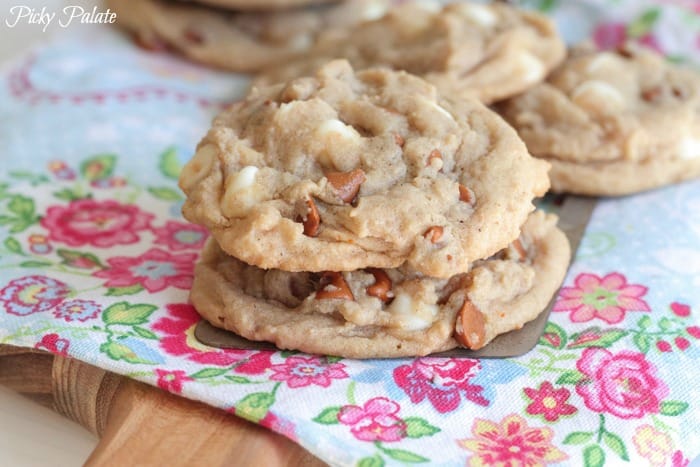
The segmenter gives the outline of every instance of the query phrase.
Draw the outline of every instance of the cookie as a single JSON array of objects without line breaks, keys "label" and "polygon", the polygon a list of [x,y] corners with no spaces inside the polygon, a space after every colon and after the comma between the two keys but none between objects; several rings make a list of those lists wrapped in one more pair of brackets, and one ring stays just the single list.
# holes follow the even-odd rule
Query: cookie
[{"label": "cookie", "polygon": [[118,24],[133,33],[137,42],[147,49],[173,49],[198,62],[234,71],[252,72],[306,52],[314,43],[319,35],[327,29],[348,26],[356,22],[382,15],[390,0],[356,0],[336,4],[268,13],[244,12],[232,12],[189,3],[161,0],[107,0],[107,4],[117,15]]},{"label": "cookie", "polygon": [[368,269],[342,273],[336,272],[314,273],[259,269],[227,255],[212,240],[205,248],[201,261],[196,267],[191,301],[200,314],[215,326],[227,329],[252,340],[270,341],[283,349],[297,349],[305,352],[359,358],[421,356],[462,346],[473,349],[480,349],[498,335],[519,328],[543,311],[563,280],[570,258],[569,245],[564,234],[555,226],[556,217],[539,211],[530,215],[517,242],[492,257],[475,263],[470,272],[447,279],[436,279],[399,269]]},{"label": "cookie", "polygon": [[396,267],[405,264],[427,275],[446,278],[468,270],[472,262],[489,256],[518,237],[520,227],[534,207],[531,200],[548,190],[547,163],[531,157],[513,129],[476,99],[449,99],[438,95],[434,86],[417,77],[386,69],[370,69],[355,73],[345,60],[328,63],[313,77],[301,78],[288,83],[258,89],[219,115],[180,175],[180,186],[187,196],[182,212],[187,219],[207,227],[226,252],[254,266],[292,271],[348,271],[368,267]]},{"label": "cookie", "polygon": [[233,10],[258,10],[262,11],[279,10],[330,3],[334,3],[339,0],[187,0],[196,3],[200,3],[222,8]]},{"label": "cookie", "polygon": [[438,86],[445,95],[475,97],[487,103],[513,96],[543,80],[548,72],[564,59],[565,46],[551,20],[537,13],[518,10],[510,6],[498,3],[487,5],[460,2],[442,7],[432,3],[413,2],[391,9],[384,17],[327,34],[307,53],[281,65],[276,64],[263,72],[256,82],[260,85],[283,81],[307,75],[321,64],[333,58],[345,58],[357,69],[380,66],[404,70],[422,77]]},{"label": "cookie", "polygon": [[542,84],[499,106],[500,112],[517,130],[533,155],[547,160],[553,165],[550,174],[553,191],[592,195],[625,195],[700,176],[700,75],[691,70],[669,62],[651,50],[628,46],[615,51],[592,51],[574,54]]}]

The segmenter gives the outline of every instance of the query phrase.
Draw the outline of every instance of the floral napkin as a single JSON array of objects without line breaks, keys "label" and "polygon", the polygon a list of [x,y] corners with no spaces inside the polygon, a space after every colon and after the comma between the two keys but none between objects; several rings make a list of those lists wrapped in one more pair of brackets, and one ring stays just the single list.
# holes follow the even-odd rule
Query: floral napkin
[{"label": "floral napkin", "polygon": [[[113,30],[103,27],[87,32],[76,31],[8,65],[0,80],[0,344],[33,347],[72,357],[218,407],[284,434],[330,464],[370,466],[428,463],[435,465],[624,465],[683,466],[700,453],[700,203],[700,182],[691,182],[630,197],[600,200],[538,346],[524,357],[505,359],[432,358],[359,361],[289,352],[222,350],[199,344],[192,331],[199,318],[187,300],[195,260],[208,234],[180,218],[183,197],[176,187],[177,174],[218,109],[245,92],[245,78],[211,71],[171,57],[143,52]],[[697,61],[700,44],[700,18],[696,1],[593,0],[577,2],[541,0],[522,3],[553,15],[570,41],[592,36],[601,46],[612,47],[631,37],[668,54],[671,59]]]}]

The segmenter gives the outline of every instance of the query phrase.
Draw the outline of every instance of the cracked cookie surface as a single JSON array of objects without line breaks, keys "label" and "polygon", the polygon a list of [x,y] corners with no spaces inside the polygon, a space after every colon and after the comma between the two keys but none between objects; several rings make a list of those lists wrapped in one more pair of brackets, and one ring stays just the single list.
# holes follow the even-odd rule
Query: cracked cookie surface
[{"label": "cracked cookie surface", "polygon": [[474,349],[481,348],[498,335],[519,328],[542,312],[562,282],[569,262],[569,245],[565,236],[556,226],[556,217],[538,211],[529,216],[517,241],[491,258],[476,262],[470,272],[447,279],[433,279],[402,269],[367,269],[343,273],[335,272],[315,273],[260,269],[226,255],[212,239],[205,248],[201,261],[196,267],[191,301],[200,314],[215,326],[227,329],[249,339],[271,341],[281,348],[353,358],[419,356],[463,346]]},{"label": "cracked cookie surface", "polygon": [[700,176],[700,75],[692,70],[668,62],[661,56],[649,50],[628,46],[615,51],[577,51],[543,83],[521,95],[499,105],[499,111],[516,129],[533,155],[547,160],[553,165],[550,174],[553,191],[593,195],[624,195]]},{"label": "cracked cookie surface", "polygon": [[334,61],[322,68],[317,75],[257,90],[219,115],[180,176],[180,185],[187,196],[182,212],[188,220],[206,226],[227,253],[257,267],[301,271],[348,271],[368,267],[397,267],[404,264],[428,275],[445,278],[468,271],[472,262],[489,256],[514,240],[533,206],[532,199],[548,190],[547,163],[531,157],[514,131],[500,117],[474,99],[452,100],[440,97],[432,85],[407,73],[378,69],[356,72],[344,61]]},{"label": "cracked cookie surface", "polygon": [[418,2],[413,2],[390,9],[384,17],[375,20],[362,22],[326,35],[306,54],[281,65],[275,64],[263,72],[257,83],[262,84],[280,82],[306,75],[331,59],[342,58],[349,60],[355,69],[383,66],[407,71],[420,76],[438,86],[445,95],[475,97],[487,103],[510,97],[542,81],[550,70],[564,59],[565,47],[552,21],[540,14],[518,10],[508,5],[498,4],[485,5],[459,2],[442,7]]},{"label": "cracked cookie surface", "polygon": [[137,42],[147,49],[162,50],[173,49],[198,62],[234,71],[251,72],[304,53],[315,43],[319,35],[327,30],[346,26],[382,15],[390,0],[356,0],[335,4],[322,5],[277,12],[233,12],[192,3],[167,0],[107,0],[107,4],[117,15],[118,24],[133,33]]}]

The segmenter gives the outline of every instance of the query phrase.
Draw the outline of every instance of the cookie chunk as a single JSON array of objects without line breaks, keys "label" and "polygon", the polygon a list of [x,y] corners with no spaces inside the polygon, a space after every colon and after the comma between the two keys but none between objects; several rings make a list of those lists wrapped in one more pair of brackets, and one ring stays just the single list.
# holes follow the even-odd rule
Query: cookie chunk
[{"label": "cookie chunk", "polygon": [[107,0],[107,4],[117,15],[118,24],[133,33],[138,43],[149,50],[173,49],[198,62],[234,71],[251,72],[304,53],[314,44],[320,34],[325,30],[351,25],[356,22],[381,16],[388,5],[389,0],[356,0],[336,4],[268,13],[244,12],[232,12],[200,5],[170,0]]},{"label": "cookie chunk", "polygon": [[519,328],[542,312],[563,280],[569,261],[569,244],[564,234],[555,225],[557,217],[537,211],[529,217],[518,240],[491,258],[475,263],[471,271],[448,279],[434,279],[400,269],[367,269],[350,272],[309,273],[259,269],[227,255],[212,241],[206,246],[201,262],[196,268],[191,300],[198,312],[215,326],[225,328],[249,339],[271,341],[281,348],[353,358],[420,356],[461,346],[473,349],[481,348],[498,335]]},{"label": "cookie chunk", "polygon": [[276,268],[292,271],[347,271],[368,267],[397,267],[405,263],[428,276],[449,277],[468,270],[472,262],[489,256],[518,237],[519,228],[533,209],[532,199],[548,190],[547,163],[531,157],[513,129],[496,114],[476,100],[443,98],[437,94],[435,87],[415,76],[385,69],[371,69],[355,73],[346,61],[333,61],[314,76],[256,90],[216,118],[214,124],[181,174],[180,186],[187,196],[182,212],[187,219],[207,227],[226,252],[250,264],[263,268]]},{"label": "cookie chunk", "polygon": [[257,84],[280,82],[308,74],[322,64],[333,58],[346,58],[356,70],[380,65],[403,70],[422,77],[438,86],[443,94],[453,96],[473,96],[487,103],[515,95],[543,80],[548,72],[564,59],[565,47],[552,21],[537,13],[521,11],[504,4],[485,5],[461,2],[441,7],[431,3],[413,2],[392,9],[383,17],[373,21],[367,21],[323,37],[308,53],[282,65],[275,64],[258,79]]},{"label": "cookie chunk", "polygon": [[547,160],[553,165],[550,174],[553,191],[593,195],[623,195],[649,189],[700,175],[700,77],[696,72],[668,62],[650,50],[627,47],[614,51],[592,51],[575,53],[542,84],[498,106],[503,116],[515,127],[533,155]]},{"label": "cookie chunk", "polygon": [[186,0],[196,3],[200,3],[232,10],[257,10],[262,11],[281,10],[299,7],[317,5],[336,2],[339,0]]}]

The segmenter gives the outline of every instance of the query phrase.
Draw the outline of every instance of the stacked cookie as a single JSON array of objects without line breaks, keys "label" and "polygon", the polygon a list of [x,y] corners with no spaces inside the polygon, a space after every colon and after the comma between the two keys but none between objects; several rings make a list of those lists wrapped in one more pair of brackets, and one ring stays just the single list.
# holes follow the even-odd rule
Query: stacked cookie
[{"label": "stacked cookie", "polygon": [[137,43],[146,49],[159,50],[173,50],[204,64],[240,72],[255,72],[272,65],[299,57],[308,52],[323,35],[382,15],[389,4],[389,0],[355,0],[343,2],[324,0],[206,0],[193,1],[174,0],[107,0],[107,4],[117,15],[118,24],[132,33]]},{"label": "stacked cookie", "polygon": [[254,90],[219,116],[180,176],[180,186],[188,197],[183,209],[185,217],[208,228],[213,235],[196,269],[191,299],[198,311],[215,326],[226,328],[249,339],[273,341],[278,347],[358,358],[425,355],[460,345],[477,350],[498,334],[518,328],[541,312],[560,284],[568,265],[569,247],[553,216],[533,212],[532,200],[548,190],[547,163],[531,157],[513,129],[476,99],[441,94],[433,84],[405,72],[375,67],[357,72],[344,60],[325,63],[315,74]]}]

